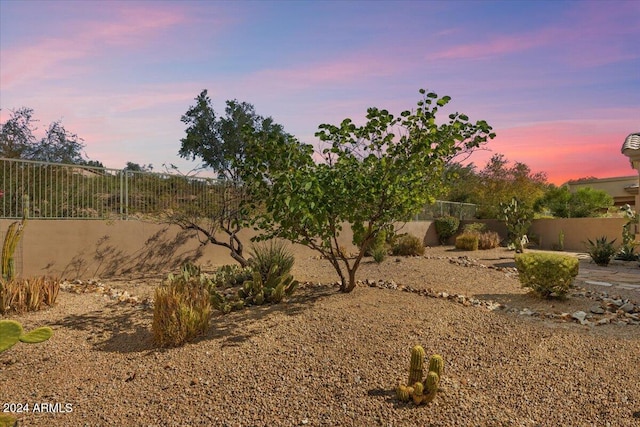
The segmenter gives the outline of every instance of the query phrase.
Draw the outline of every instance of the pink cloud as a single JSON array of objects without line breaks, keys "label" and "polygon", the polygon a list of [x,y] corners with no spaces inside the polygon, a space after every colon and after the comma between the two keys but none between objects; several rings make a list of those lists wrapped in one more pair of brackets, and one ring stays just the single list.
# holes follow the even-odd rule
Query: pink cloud
[{"label": "pink cloud", "polygon": [[503,153],[508,160],[525,163],[535,172],[546,172],[550,183],[561,184],[568,180],[587,176],[606,177],[634,175],[627,159],[620,151],[624,138],[634,130],[632,121],[610,119],[597,121],[571,121],[539,123],[517,127],[497,130],[498,137],[489,143],[489,148],[494,151],[476,156],[472,159],[481,169],[485,164],[478,157],[485,161],[494,153]]},{"label": "pink cloud", "polygon": [[19,84],[48,79],[73,76],[91,69],[90,65],[79,66],[76,60],[96,57],[104,46],[120,47],[125,44],[128,49],[134,49],[148,42],[163,30],[183,22],[186,18],[175,10],[161,9],[155,8],[126,8],[120,9],[116,20],[106,22],[91,20],[81,23],[73,23],[76,30],[67,37],[48,38],[29,45],[18,45],[3,49],[1,59],[2,63],[0,78],[4,91]]},{"label": "pink cloud", "polygon": [[484,41],[454,46],[431,55],[429,55],[429,59],[435,60],[440,59],[476,59],[497,56],[530,49],[550,43],[557,35],[557,31],[551,30],[547,30],[539,32],[531,33],[520,35],[507,35],[494,38],[488,41]]},{"label": "pink cloud", "polygon": [[400,72],[406,67],[397,61],[384,61],[375,55],[364,53],[359,55],[351,55],[346,58],[329,60],[324,62],[308,63],[290,68],[270,69],[257,72],[248,77],[248,82],[263,87],[265,81],[290,88],[302,89],[325,84],[348,84],[365,78],[371,78],[391,76]]}]

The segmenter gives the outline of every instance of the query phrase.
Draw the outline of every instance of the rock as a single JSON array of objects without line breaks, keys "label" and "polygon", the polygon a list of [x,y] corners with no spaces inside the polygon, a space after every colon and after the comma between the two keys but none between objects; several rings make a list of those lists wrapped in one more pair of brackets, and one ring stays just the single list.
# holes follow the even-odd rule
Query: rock
[{"label": "rock", "polygon": [[635,307],[634,308],[634,304],[627,302],[619,307],[620,309],[626,313],[629,313],[633,311]]},{"label": "rock", "polygon": [[573,318],[581,322],[583,322],[588,314],[583,311],[577,311],[572,314],[572,318]]},{"label": "rock", "polygon": [[602,307],[598,306],[593,306],[595,307],[591,307],[589,311],[592,313],[597,314],[604,314],[605,312],[605,311]]}]

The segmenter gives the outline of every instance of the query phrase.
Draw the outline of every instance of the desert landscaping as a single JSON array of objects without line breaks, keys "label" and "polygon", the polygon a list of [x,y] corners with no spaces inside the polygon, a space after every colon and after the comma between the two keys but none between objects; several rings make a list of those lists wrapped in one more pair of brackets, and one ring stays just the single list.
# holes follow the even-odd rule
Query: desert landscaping
[{"label": "desert landscaping", "polygon": [[[632,426],[640,425],[640,326],[637,290],[587,284],[585,273],[623,274],[640,279],[637,263],[615,262],[599,271],[586,256],[580,260],[581,272],[566,300],[541,300],[519,285],[511,251],[504,248],[464,253],[447,246],[427,248],[422,257],[390,257],[379,265],[367,257],[358,273],[359,285],[349,294],[339,293],[335,272],[327,260],[307,255],[297,256],[292,273],[302,284],[284,303],[253,307],[226,315],[215,314],[206,335],[180,348],[160,349],[152,344],[153,291],[167,275],[65,282],[55,305],[43,311],[3,316],[23,323],[26,331],[47,324],[55,330],[51,339],[38,345],[18,344],[0,355],[0,394],[4,406],[29,404],[29,413],[16,413],[20,426],[95,426],[110,425],[173,426],[196,425],[227,426]],[[427,405],[401,402],[395,396],[395,386],[407,380],[410,351],[418,343],[430,354],[442,354],[445,368],[436,399]]]}]

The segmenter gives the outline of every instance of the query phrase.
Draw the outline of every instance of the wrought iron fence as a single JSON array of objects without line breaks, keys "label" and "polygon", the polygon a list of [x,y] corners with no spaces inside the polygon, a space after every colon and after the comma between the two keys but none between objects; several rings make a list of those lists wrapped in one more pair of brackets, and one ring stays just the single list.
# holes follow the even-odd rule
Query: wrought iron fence
[{"label": "wrought iron fence", "polygon": [[[163,173],[138,172],[125,170],[0,158],[0,218],[20,218],[26,213],[29,218],[54,219],[130,219],[157,215],[177,210],[190,215],[208,217],[224,214],[223,210],[231,212],[237,209],[243,197],[242,192],[236,183],[212,178],[192,177]],[[440,201],[426,207],[415,216],[412,220],[427,220],[444,215],[450,215],[465,219],[474,218],[477,206],[473,204]]]},{"label": "wrought iron fence", "polygon": [[210,178],[192,177],[162,173],[153,173],[104,168],[9,159],[0,159],[0,218],[20,218],[26,213],[29,218],[55,219],[126,219],[155,215],[175,209],[207,215],[223,206],[229,207],[229,192],[238,187],[232,182]]}]

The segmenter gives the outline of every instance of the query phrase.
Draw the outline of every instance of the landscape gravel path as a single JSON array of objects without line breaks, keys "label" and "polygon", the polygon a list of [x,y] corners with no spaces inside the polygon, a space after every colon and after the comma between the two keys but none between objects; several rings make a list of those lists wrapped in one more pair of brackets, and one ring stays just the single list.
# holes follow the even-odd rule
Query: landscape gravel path
[{"label": "landscape gravel path", "polygon": [[[483,426],[640,426],[640,327],[619,312],[613,321],[597,325],[562,317],[561,313],[587,312],[595,304],[602,304],[601,287],[575,289],[566,301],[542,301],[521,288],[512,269],[513,254],[502,249],[461,254],[448,248],[429,248],[424,257],[391,257],[381,264],[365,261],[358,276],[363,281],[351,294],[341,294],[334,284],[336,276],[327,260],[306,256],[297,258],[293,276],[306,283],[281,305],[256,307],[215,318],[206,336],[181,348],[157,349],[150,342],[153,311],[147,300],[164,275],[69,284],[52,309],[7,317],[21,321],[27,329],[48,324],[56,330],[50,341],[37,345],[20,344],[0,355],[0,404],[30,404],[30,412],[18,414],[21,426]],[[441,391],[431,404],[419,407],[395,400],[394,388],[408,376],[409,352],[416,343],[445,358],[445,371]],[[33,412],[34,404],[48,403],[53,412]],[[632,301],[633,294],[607,296]],[[498,307],[473,301],[494,301]],[[539,313],[558,313],[557,318]]]}]

